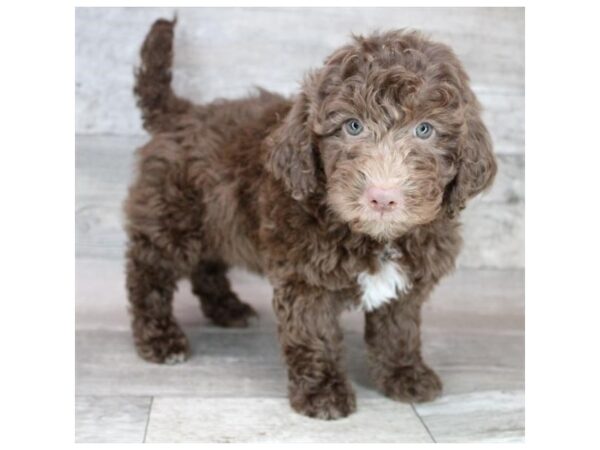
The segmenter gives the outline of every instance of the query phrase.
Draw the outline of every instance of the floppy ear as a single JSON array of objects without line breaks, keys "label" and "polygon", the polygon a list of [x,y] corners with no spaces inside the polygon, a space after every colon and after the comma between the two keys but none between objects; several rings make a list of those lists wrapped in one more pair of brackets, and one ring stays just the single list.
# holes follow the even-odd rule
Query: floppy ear
[{"label": "floppy ear", "polygon": [[497,172],[497,166],[492,147],[491,139],[487,129],[481,119],[479,106],[475,99],[472,99],[466,110],[465,125],[459,142],[458,155],[458,171],[454,180],[450,183],[447,195],[447,205],[450,216],[454,217],[464,208],[467,201],[491,185]]},{"label": "floppy ear", "polygon": [[267,167],[276,179],[282,180],[294,199],[300,200],[306,197],[316,189],[317,185],[316,162],[315,164],[316,150],[309,121],[310,111],[310,101],[304,89],[295,100],[290,111],[281,124],[267,137],[266,142],[268,149],[268,158]]}]

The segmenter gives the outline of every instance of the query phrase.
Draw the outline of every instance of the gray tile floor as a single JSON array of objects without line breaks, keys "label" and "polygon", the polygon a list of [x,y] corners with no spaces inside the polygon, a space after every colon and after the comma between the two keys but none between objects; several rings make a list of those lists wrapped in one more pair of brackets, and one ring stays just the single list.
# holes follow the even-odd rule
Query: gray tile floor
[{"label": "gray tile floor", "polygon": [[356,311],[343,316],[348,358],[348,370],[358,395],[358,412],[349,418],[334,422],[321,422],[299,416],[289,409],[285,395],[285,372],[276,340],[274,317],[270,309],[270,289],[267,282],[251,274],[233,270],[231,276],[235,289],[260,312],[260,320],[250,328],[242,330],[223,330],[208,324],[203,317],[187,282],[182,282],[175,300],[176,314],[191,340],[193,355],[187,363],[175,366],[162,366],[144,362],[136,356],[128,327],[122,260],[77,258],[76,270],[76,442],[461,442],[522,441],[524,436],[524,276],[521,270],[460,270],[441,284],[424,310],[424,352],[431,365],[440,373],[445,385],[443,397],[429,404],[414,405],[392,402],[375,391],[368,375],[362,335],[362,316]]}]

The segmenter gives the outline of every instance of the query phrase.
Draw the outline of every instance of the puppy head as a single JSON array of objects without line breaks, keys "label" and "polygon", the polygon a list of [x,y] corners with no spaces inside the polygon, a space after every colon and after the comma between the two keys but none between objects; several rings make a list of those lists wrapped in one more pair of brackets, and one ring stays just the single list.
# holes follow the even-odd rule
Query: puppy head
[{"label": "puppy head", "polygon": [[429,41],[416,32],[398,32],[355,38],[354,43],[338,50],[327,59],[323,68],[309,75],[284,122],[272,133],[267,142],[271,146],[269,167],[274,176],[282,180],[297,201],[322,188],[331,210],[355,231],[365,233],[379,240],[394,239],[416,226],[431,222],[443,213],[453,217],[465,206],[466,201],[490,185],[496,173],[496,165],[488,132],[480,117],[480,107],[470,87],[468,78],[456,56],[447,46]]}]

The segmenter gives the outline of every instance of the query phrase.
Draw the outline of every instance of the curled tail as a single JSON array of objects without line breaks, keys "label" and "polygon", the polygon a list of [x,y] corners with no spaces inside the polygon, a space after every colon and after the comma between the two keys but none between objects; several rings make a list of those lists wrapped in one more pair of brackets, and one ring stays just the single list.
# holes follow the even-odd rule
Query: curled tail
[{"label": "curled tail", "polygon": [[134,92],[137,98],[137,104],[142,113],[143,125],[145,129],[151,133],[175,130],[177,118],[191,109],[193,105],[188,101],[180,98],[175,95],[171,87],[172,76],[171,71],[173,56],[173,37],[176,18],[171,21],[159,19],[152,26],[144,42],[140,52],[141,58],[141,65],[136,71]]}]

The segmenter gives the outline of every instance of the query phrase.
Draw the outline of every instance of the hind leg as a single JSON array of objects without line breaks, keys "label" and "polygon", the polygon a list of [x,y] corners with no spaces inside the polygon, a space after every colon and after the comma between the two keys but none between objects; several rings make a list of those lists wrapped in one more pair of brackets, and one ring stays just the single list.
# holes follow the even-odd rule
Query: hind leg
[{"label": "hind leg", "polygon": [[197,265],[190,277],[194,294],[199,298],[203,313],[215,324],[224,327],[247,327],[251,318],[258,316],[251,306],[241,301],[231,289],[230,283],[226,276],[227,267],[224,263],[217,261],[203,261]]},{"label": "hind leg", "polygon": [[172,301],[177,279],[173,268],[158,256],[150,245],[142,241],[131,241],[127,256],[127,286],[134,339],[137,352],[145,360],[158,363],[173,364],[184,361],[189,354],[189,345],[186,337],[175,320],[172,311]]}]

